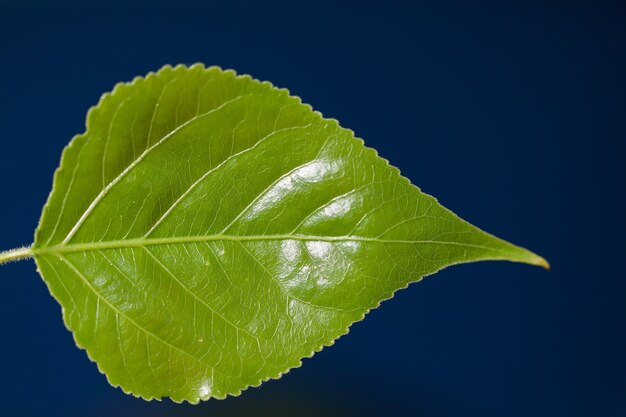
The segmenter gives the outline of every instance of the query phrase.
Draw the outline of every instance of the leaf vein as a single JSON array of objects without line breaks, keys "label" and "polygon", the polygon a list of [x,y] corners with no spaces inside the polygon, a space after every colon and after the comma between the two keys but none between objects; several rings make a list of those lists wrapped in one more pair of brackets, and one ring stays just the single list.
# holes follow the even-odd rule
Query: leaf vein
[{"label": "leaf vein", "polygon": [[162,343],[170,349],[190,357],[195,361],[208,368],[213,369],[212,366],[198,359],[190,353],[173,345],[147,329],[119,310],[119,309],[109,302],[109,300],[97,291],[75,265],[65,257],[62,255],[56,255],[66,264],[67,264],[77,277],[99,298],[118,315],[127,320],[131,323],[138,329]]},{"label": "leaf vein", "polygon": [[143,246],[143,250],[154,260],[157,265],[171,277],[174,281],[178,283],[181,288],[187,292],[194,298],[219,317],[225,322],[237,330],[240,330],[247,334],[258,342],[259,337],[251,333],[245,329],[240,327],[235,324],[212,307],[197,295],[190,289],[180,281],[172,271],[168,268],[147,248]]},{"label": "leaf vein", "polygon": [[300,128],[304,129],[310,126],[311,124],[303,126],[297,126],[276,130],[257,141],[254,145],[247,148],[237,153],[231,155],[214,167],[205,172],[202,176],[189,186],[187,190],[181,194],[181,195],[164,213],[153,225],[144,236],[145,239],[152,234],[156,229],[183,200],[203,181],[211,174],[226,164],[233,159],[247,152],[251,151],[276,134],[286,131],[293,130]]},{"label": "leaf vein", "polygon": [[130,164],[115,178],[109,182],[105,188],[101,190],[99,194],[94,199],[83,213],[79,219],[63,241],[62,244],[68,244],[81,227],[84,222],[110,190],[116,185],[149,154],[183,128],[200,119],[222,109],[228,105],[248,95],[240,95],[223,103],[217,107],[191,119],[172,130],[152,146],[148,147],[141,155]]}]

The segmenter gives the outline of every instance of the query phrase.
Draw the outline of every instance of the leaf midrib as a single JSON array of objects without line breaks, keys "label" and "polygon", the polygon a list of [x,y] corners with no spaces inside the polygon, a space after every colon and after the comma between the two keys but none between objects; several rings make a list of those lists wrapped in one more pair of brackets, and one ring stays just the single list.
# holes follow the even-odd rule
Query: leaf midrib
[{"label": "leaf midrib", "polygon": [[106,241],[64,244],[47,247],[33,248],[34,255],[69,253],[93,251],[110,249],[137,248],[149,246],[168,245],[220,241],[233,241],[237,242],[254,241],[284,241],[291,240],[309,242],[329,242],[333,243],[342,242],[376,243],[381,244],[427,244],[457,246],[482,249],[505,253],[507,252],[497,248],[481,245],[449,241],[429,240],[413,240],[387,239],[359,236],[332,236],[287,234],[265,235],[236,235],[214,234],[215,235],[166,237],[158,238],[142,238]]}]

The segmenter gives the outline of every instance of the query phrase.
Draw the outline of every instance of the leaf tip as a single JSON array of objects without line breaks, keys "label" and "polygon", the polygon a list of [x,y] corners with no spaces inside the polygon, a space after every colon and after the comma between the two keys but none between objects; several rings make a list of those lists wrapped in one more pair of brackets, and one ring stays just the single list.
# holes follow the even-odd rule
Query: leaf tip
[{"label": "leaf tip", "polygon": [[538,255],[535,255],[533,259],[529,262],[533,265],[541,267],[548,271],[551,269],[550,263],[544,258]]}]

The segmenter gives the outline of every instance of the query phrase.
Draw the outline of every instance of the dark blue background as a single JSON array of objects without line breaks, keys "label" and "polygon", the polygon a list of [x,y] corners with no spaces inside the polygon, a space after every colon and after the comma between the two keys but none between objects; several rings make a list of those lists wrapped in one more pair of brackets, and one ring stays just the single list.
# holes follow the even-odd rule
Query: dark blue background
[{"label": "dark blue background", "polygon": [[166,416],[334,415],[495,416],[626,416],[626,299],[623,143],[626,137],[626,11],[621,5],[599,2],[445,3],[411,3],[267,2],[238,1],[194,6],[187,1],[113,2],[27,2],[0,0],[0,246],[4,249],[30,243],[63,147],[75,133],[83,132],[85,111],[116,83],[170,64],[202,62],[233,69],[286,87],[319,110],[352,129],[417,184],[473,224],[543,254],[552,262],[553,271],[506,263],[482,263],[451,268],[405,290],[351,329],[351,333],[283,378],[224,401],[213,400],[196,407],[138,400],[110,387],[63,327],[59,308],[36,273],[32,260],[1,267],[0,415]]}]

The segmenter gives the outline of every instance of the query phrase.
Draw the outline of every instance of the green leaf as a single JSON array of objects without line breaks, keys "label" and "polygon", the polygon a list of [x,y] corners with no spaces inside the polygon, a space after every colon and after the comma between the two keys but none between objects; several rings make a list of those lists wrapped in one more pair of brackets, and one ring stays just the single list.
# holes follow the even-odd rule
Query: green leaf
[{"label": "green leaf", "polygon": [[222,398],[281,375],[349,331],[349,326],[405,286],[452,264],[484,260],[510,260],[548,267],[543,258],[488,234],[462,220],[421,191],[335,120],[327,119],[285,91],[230,71],[198,65],[170,67],[118,86],[88,113],[86,133],[74,137],[64,153],[31,250],[41,275],[61,305],[65,324],[112,384],[145,399],[166,397],[194,403],[211,397]]}]

